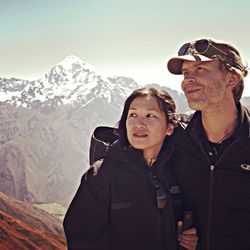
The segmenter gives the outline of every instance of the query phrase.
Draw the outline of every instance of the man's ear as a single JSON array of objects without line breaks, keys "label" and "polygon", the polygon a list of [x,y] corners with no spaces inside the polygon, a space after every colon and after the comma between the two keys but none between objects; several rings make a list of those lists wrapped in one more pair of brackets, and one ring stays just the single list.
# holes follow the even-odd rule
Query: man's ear
[{"label": "man's ear", "polygon": [[227,79],[227,86],[229,86],[233,88],[239,83],[240,79],[241,79],[239,74],[233,71],[229,71],[231,72],[228,72]]},{"label": "man's ear", "polygon": [[166,135],[170,136],[170,134],[171,136],[174,130],[174,125],[172,124],[168,124],[168,129],[167,127]]}]

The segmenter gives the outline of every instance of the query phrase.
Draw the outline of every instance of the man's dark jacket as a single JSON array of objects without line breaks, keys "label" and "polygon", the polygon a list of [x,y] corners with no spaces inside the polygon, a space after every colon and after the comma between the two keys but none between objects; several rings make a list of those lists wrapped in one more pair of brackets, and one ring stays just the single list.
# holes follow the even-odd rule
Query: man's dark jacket
[{"label": "man's dark jacket", "polygon": [[[90,250],[90,249],[103,250],[176,250],[176,245],[175,224],[171,199],[170,196],[169,185],[174,186],[174,180],[169,172],[165,173],[163,170],[167,165],[168,159],[171,152],[167,146],[163,150],[154,166],[150,168],[146,165],[141,151],[130,148],[126,149],[122,148],[118,143],[113,143],[106,155],[105,151],[110,145],[99,140],[100,148],[97,142],[91,144],[91,155],[90,159],[91,163],[105,155],[103,163],[96,168],[95,164],[83,177],[79,188],[67,211],[64,221],[64,228],[69,249],[75,249]],[[155,186],[152,181],[155,175],[166,193],[167,204],[165,208],[161,209],[157,208],[157,202]]]},{"label": "man's dark jacket", "polygon": [[186,201],[188,209],[193,210],[196,215],[195,221],[199,236],[199,240],[202,250],[250,250],[250,128],[250,114],[248,110],[242,106],[238,105],[240,117],[239,118],[239,125],[234,134],[230,137],[228,147],[226,142],[220,147],[224,147],[215,162],[211,160],[214,153],[204,146],[204,133],[202,132],[201,117],[201,113],[196,111],[189,124],[183,133],[178,134],[178,145],[173,156],[177,177]]}]

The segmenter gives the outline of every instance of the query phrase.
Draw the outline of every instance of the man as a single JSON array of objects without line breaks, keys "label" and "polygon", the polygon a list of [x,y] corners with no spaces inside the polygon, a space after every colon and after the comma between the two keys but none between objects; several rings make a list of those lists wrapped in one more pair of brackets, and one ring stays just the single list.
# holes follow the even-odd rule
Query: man
[{"label": "man", "polygon": [[184,44],[180,49],[177,57],[170,59],[168,63],[168,69],[172,74],[183,74],[182,88],[188,101],[190,108],[196,110],[188,126],[179,138],[174,159],[177,177],[187,204],[187,208],[195,212],[196,227],[198,231],[201,250],[250,250],[250,112],[239,103],[244,87],[244,78],[247,74],[247,68],[243,65],[241,57],[237,49],[230,44],[223,42],[207,39],[202,39]]}]

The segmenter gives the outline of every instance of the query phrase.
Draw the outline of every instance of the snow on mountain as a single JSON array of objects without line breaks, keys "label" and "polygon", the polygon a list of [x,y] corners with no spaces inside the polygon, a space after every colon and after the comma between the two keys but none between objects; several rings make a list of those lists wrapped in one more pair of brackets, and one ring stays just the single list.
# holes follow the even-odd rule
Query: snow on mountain
[{"label": "snow on mountain", "polygon": [[76,56],[67,56],[63,61],[59,63],[48,72],[43,78],[38,81],[42,83],[44,87],[44,91],[47,95],[47,98],[52,98],[56,96],[60,96],[65,97],[65,102],[68,103],[71,101],[75,100],[76,96],[75,93],[77,92],[86,95],[101,81],[106,81],[100,75],[96,74],[94,68],[90,65],[82,61]]},{"label": "snow on mountain", "polygon": [[15,97],[20,96],[21,93],[28,81],[26,80],[22,80],[14,78],[9,78],[11,79],[5,78],[0,78],[0,102],[3,102],[11,99]]},{"label": "snow on mountain", "polygon": [[[43,77],[35,81],[25,81],[14,79],[2,79],[1,83],[0,101],[2,102],[6,101],[17,106],[38,108],[42,106],[49,106],[67,104],[81,104],[82,106],[86,105],[97,98],[98,99],[105,99],[110,103],[115,99],[114,95],[125,97],[134,89],[138,87],[137,83],[130,78],[122,77],[106,78],[97,73],[93,67],[75,56],[72,55],[67,57],[61,62],[60,62],[54,67]],[[4,88],[6,84],[9,86]]]}]

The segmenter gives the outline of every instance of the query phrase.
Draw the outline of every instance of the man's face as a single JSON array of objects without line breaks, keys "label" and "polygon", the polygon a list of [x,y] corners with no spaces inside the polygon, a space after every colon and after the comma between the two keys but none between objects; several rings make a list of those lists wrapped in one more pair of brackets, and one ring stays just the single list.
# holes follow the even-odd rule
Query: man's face
[{"label": "man's face", "polygon": [[222,71],[220,67],[220,62],[216,60],[203,62],[191,61],[183,61],[182,72],[184,78],[182,82],[182,88],[188,101],[190,108],[203,111],[215,107],[216,105],[220,105],[225,100],[227,92],[227,76],[226,78],[227,73]]}]

